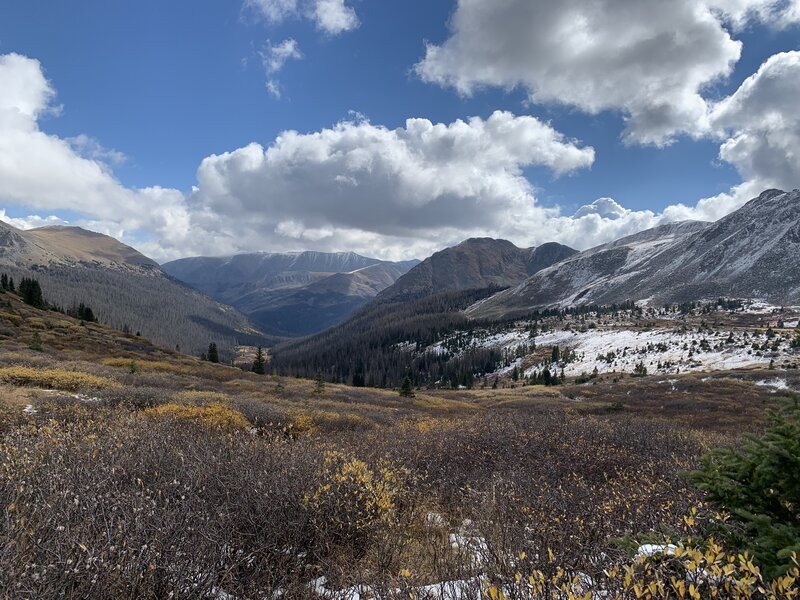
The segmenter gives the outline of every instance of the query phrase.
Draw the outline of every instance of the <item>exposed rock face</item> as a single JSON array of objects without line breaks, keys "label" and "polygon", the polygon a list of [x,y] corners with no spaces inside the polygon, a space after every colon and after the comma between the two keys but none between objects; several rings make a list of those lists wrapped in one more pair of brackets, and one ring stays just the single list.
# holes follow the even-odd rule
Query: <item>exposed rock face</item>
[{"label": "exposed rock face", "polygon": [[553,266],[540,271],[518,285],[471,306],[467,311],[469,317],[494,319],[517,316],[545,307],[587,304],[606,304],[646,300],[655,304],[690,301],[721,296],[763,298],[778,303],[800,303],[800,191],[767,190],[738,210],[714,223],[686,222],[664,225],[577,254]]}]

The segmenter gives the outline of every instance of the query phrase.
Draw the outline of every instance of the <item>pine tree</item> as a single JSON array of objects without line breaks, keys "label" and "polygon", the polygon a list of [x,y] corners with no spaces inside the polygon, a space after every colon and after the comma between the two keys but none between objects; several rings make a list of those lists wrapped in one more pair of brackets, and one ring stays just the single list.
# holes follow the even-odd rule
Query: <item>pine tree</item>
[{"label": "pine tree", "polygon": [[409,398],[413,398],[415,395],[413,389],[412,383],[410,378],[407,374],[403,380],[400,388],[399,393],[401,397]]},{"label": "pine tree", "polygon": [[318,394],[324,393],[325,389],[325,381],[321,369],[318,369],[315,381],[315,388],[314,392]]},{"label": "pine tree", "polygon": [[207,358],[208,361],[214,363],[219,363],[219,358],[217,346],[215,342],[211,342],[208,347]]},{"label": "pine tree", "polygon": [[39,282],[37,280],[30,278],[23,278],[20,283],[18,292],[23,301],[27,304],[36,308],[44,308],[45,304]]},{"label": "pine tree", "polygon": [[257,353],[252,365],[252,369],[251,369],[254,373],[262,375],[265,374],[265,366],[266,362],[263,350],[261,346],[258,346]]},{"label": "pine tree", "polygon": [[553,346],[551,354],[551,362],[554,363],[558,363],[560,359],[560,350],[558,346]]},{"label": "pine tree", "polygon": [[800,405],[796,396],[778,410],[770,410],[768,428],[761,437],[749,436],[738,447],[718,449],[703,457],[701,469],[691,474],[691,480],[702,490],[706,491],[709,499],[730,513],[730,521],[722,526],[729,545],[751,552],[767,578],[772,579],[784,573],[791,566],[791,553],[800,554],[800,431]]}]

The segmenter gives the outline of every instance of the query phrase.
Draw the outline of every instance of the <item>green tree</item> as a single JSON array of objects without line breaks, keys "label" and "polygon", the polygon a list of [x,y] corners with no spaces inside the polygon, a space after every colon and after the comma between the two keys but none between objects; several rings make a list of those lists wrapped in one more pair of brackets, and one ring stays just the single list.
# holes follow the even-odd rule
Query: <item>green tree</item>
[{"label": "green tree", "polygon": [[23,301],[23,302],[36,308],[44,308],[45,304],[41,288],[39,283],[37,280],[30,278],[23,278],[19,285],[19,294]]},{"label": "green tree", "polygon": [[215,342],[211,342],[208,347],[207,358],[208,361],[214,363],[219,363],[219,356],[217,346]]},{"label": "green tree", "polygon": [[252,371],[257,374],[265,375],[265,368],[266,362],[264,353],[262,347],[258,345],[257,353],[252,365]]},{"label": "green tree", "polygon": [[690,479],[701,489],[707,492],[709,500],[719,505],[732,515],[722,530],[729,544],[742,550],[749,550],[767,577],[774,578],[785,573],[790,566],[792,552],[800,554],[800,406],[795,396],[779,410],[770,410],[767,430],[760,436],[748,436],[740,446],[717,449],[703,457],[701,468],[690,475]]},{"label": "green tree", "polygon": [[412,384],[410,377],[407,374],[402,381],[400,388],[399,393],[401,397],[409,398],[413,398],[415,396]]},{"label": "green tree", "polygon": [[321,369],[318,369],[315,380],[315,388],[314,392],[317,394],[322,394],[325,390],[325,381]]},{"label": "green tree", "polygon": [[647,369],[643,362],[640,362],[635,365],[633,372],[633,377],[643,377],[647,375]]},{"label": "green tree", "polygon": [[561,354],[558,346],[554,346],[552,347],[551,356],[551,361],[552,363],[556,363],[560,361]]},{"label": "green tree", "polygon": [[43,351],[42,341],[40,336],[38,332],[35,332],[32,337],[31,344],[30,342],[29,349],[40,352]]}]

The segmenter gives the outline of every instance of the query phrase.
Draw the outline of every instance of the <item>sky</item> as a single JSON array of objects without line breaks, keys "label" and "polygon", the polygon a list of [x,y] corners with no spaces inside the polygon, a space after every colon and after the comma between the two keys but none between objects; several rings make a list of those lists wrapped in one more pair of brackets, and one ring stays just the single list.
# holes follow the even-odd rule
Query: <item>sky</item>
[{"label": "sky", "polygon": [[685,219],[717,220],[768,188],[800,188],[800,0],[203,0],[142,0],[135,2],[29,0],[0,5],[0,219],[22,228],[59,224],[78,225],[115,236],[157,260],[258,251],[351,251],[387,259],[419,258],[469,237],[490,236],[529,246],[557,240],[581,250],[658,224]]}]

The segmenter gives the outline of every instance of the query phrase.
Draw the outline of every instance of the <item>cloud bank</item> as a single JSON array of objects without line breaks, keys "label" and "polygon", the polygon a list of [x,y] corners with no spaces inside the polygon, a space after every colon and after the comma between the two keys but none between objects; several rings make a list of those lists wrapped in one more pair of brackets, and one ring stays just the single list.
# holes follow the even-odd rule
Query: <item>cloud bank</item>
[{"label": "cloud bank", "polygon": [[0,218],[23,228],[61,222],[52,214],[64,209],[82,215],[76,224],[114,235],[159,260],[199,254],[216,255],[248,251],[350,250],[384,258],[421,257],[471,236],[503,237],[523,247],[556,240],[581,249],[669,221],[689,219],[714,220],[735,209],[767,187],[795,188],[799,176],[800,119],[795,108],[800,78],[800,52],[787,52],[771,57],[729,97],[706,106],[706,132],[720,141],[720,158],[736,166],[745,181],[732,191],[691,205],[675,204],[661,212],[629,210],[608,197],[599,199],[568,215],[537,202],[535,185],[523,174],[527,167],[547,168],[557,178],[592,168],[595,149],[567,137],[537,118],[498,110],[486,118],[475,117],[438,124],[422,118],[408,118],[402,127],[391,129],[358,117],[312,132],[285,131],[266,147],[256,143],[203,159],[197,170],[197,184],[187,192],[160,187],[130,188],[117,181],[112,167],[125,156],[84,135],[66,140],[41,131],[40,118],[59,113],[55,91],[37,60],[16,54],[0,55],[0,205],[25,207],[31,214],[10,219],[0,207]]},{"label": "cloud bank", "polygon": [[709,86],[728,77],[741,54],[741,42],[732,39],[729,28],[737,29],[757,20],[777,27],[800,21],[800,0],[769,0],[617,0],[537,2],[526,0],[458,0],[450,25],[451,35],[441,44],[428,44],[424,57],[414,68],[424,81],[454,88],[466,96],[485,86],[525,89],[532,103],[560,103],[594,114],[604,110],[619,110],[625,117],[624,141],[631,143],[662,145],[670,143],[678,135],[704,136],[710,132],[709,103],[704,94]]}]

